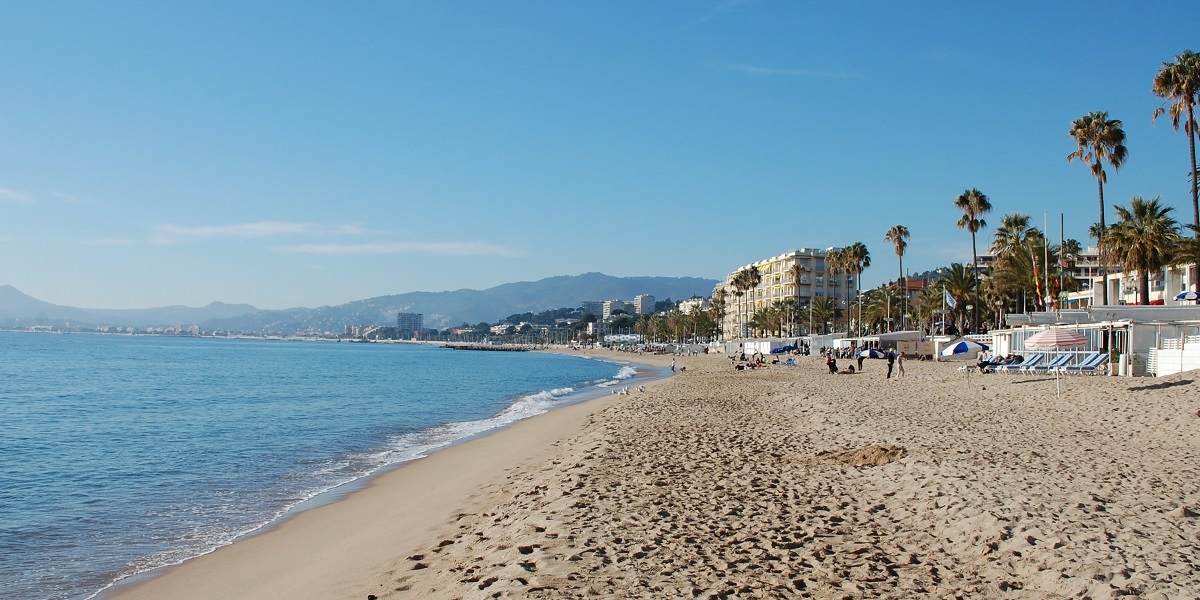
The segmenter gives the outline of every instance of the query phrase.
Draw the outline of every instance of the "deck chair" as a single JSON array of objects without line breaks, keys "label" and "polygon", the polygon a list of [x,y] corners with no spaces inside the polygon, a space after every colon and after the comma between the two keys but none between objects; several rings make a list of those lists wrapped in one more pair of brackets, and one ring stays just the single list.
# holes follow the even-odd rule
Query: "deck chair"
[{"label": "deck chair", "polygon": [[1025,368],[1034,366],[1040,362],[1045,354],[1037,353],[1024,358],[1026,359],[1020,363],[1011,365],[1002,365],[996,367],[996,372],[1007,373],[1015,373],[1020,371]]},{"label": "deck chair", "polygon": [[1046,364],[1031,366],[1024,370],[1025,373],[1044,374],[1053,373],[1055,370],[1064,366],[1071,361],[1074,355],[1068,354],[1060,354]]},{"label": "deck chair", "polygon": [[1074,374],[1095,374],[1107,371],[1107,364],[1109,359],[1108,355],[1102,353],[1098,353],[1089,357],[1079,364],[1065,367],[1062,370],[1063,373]]}]

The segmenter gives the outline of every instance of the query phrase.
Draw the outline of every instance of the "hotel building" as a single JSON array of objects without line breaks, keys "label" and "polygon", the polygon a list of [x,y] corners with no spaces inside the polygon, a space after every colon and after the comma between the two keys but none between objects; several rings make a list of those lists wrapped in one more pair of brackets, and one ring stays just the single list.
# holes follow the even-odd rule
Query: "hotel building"
[{"label": "hotel building", "polygon": [[[733,339],[747,337],[744,333],[739,334],[738,328],[751,320],[755,312],[771,305],[778,300],[797,297],[802,310],[814,299],[825,298],[833,302],[836,307],[845,308],[845,287],[848,282],[851,296],[856,293],[855,274],[829,275],[825,263],[825,256],[836,248],[821,250],[802,248],[747,265],[728,275],[726,279],[717,285],[713,292],[725,290],[726,311],[721,326],[723,339]],[[762,279],[759,285],[740,297],[736,295],[732,281],[737,272],[750,266],[757,267]],[[790,271],[797,262],[803,268],[799,281],[795,281]],[[817,324],[813,324],[813,330],[818,328]]]}]

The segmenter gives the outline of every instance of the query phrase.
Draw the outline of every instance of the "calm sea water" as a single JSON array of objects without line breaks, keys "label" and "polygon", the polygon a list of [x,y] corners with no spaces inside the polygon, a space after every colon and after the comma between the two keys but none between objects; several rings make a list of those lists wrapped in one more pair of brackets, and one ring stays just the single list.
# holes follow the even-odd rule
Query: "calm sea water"
[{"label": "calm sea water", "polygon": [[0,333],[0,597],[12,599],[85,599],[126,577],[201,554],[265,525],[320,494],[393,464],[417,458],[437,448],[544,411],[635,375],[631,365],[538,353],[471,352],[407,345]]}]

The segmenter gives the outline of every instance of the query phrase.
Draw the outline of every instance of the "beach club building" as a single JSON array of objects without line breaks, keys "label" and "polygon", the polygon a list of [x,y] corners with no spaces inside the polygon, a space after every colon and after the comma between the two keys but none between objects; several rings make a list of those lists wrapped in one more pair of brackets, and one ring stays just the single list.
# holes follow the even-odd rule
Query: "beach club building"
[{"label": "beach club building", "polygon": [[[835,306],[844,306],[844,289],[847,284],[852,296],[856,291],[855,274],[830,275],[826,267],[824,258],[837,248],[831,248],[823,250],[804,248],[761,260],[734,271],[715,287],[714,292],[724,291],[726,306],[725,315],[721,325],[722,337],[727,340],[748,337],[738,329],[751,320],[756,311],[770,306],[776,301],[791,298],[797,298],[802,309],[818,297],[831,300]],[[759,285],[739,296],[733,285],[733,279],[738,271],[752,266],[757,268],[762,278]],[[792,267],[798,263],[802,269],[798,281],[791,275]],[[818,324],[813,324],[813,330],[820,328]],[[801,324],[806,330],[808,324]]]}]

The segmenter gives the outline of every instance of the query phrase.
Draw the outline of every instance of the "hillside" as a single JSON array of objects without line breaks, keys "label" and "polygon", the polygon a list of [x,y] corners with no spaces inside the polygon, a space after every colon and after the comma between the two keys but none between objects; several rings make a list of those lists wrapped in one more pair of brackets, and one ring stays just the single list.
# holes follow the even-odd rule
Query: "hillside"
[{"label": "hillside", "polygon": [[366,299],[335,306],[278,310],[261,310],[249,305],[215,302],[200,308],[177,306],[143,309],[88,309],[56,305],[33,298],[8,285],[0,286],[0,326],[23,327],[42,325],[87,327],[108,325],[143,327],[197,325],[206,330],[288,333],[315,331],[340,331],[347,325],[394,325],[397,312],[422,312],[427,327],[443,328],[464,323],[491,322],[515,313],[536,312],[555,308],[576,307],[584,300],[631,299],[638,294],[650,294],[661,300],[668,298],[679,300],[695,296],[708,296],[717,282],[711,279],[663,277],[613,277],[596,272],[581,275],[552,277],[532,282],[509,283],[482,290],[465,289],[440,292],[413,292]]},{"label": "hillside", "polygon": [[575,276],[558,276],[537,281],[504,284],[483,290],[466,289],[441,292],[416,292],[365,299],[335,306],[283,311],[261,311],[237,317],[209,322],[205,327],[241,331],[337,331],[350,324],[369,325],[394,325],[397,312],[414,312],[423,314],[426,327],[443,328],[464,323],[492,322],[514,313],[533,312],[565,307],[578,307],[583,300],[631,299],[638,294],[652,294],[658,299],[686,299],[696,295],[708,296],[717,282],[709,279],[660,277],[613,277],[596,272]]}]

